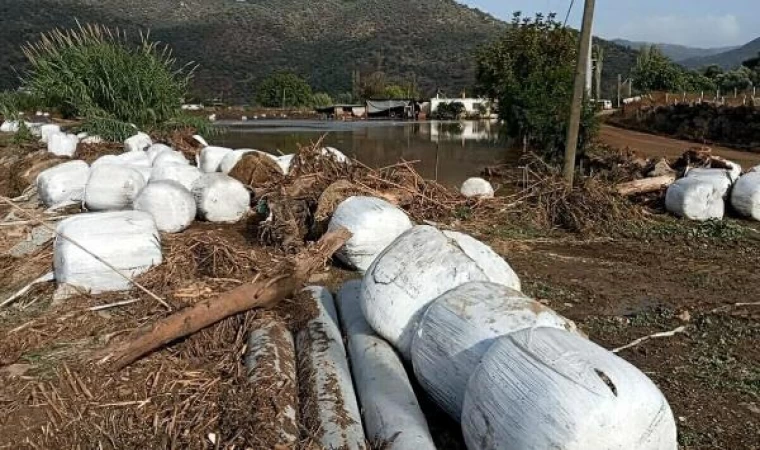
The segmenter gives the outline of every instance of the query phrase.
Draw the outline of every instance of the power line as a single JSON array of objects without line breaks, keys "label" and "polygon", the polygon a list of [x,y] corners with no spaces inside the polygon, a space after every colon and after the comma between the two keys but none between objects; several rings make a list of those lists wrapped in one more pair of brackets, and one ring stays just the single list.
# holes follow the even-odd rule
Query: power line
[{"label": "power line", "polygon": [[571,0],[564,22],[563,26],[566,27],[572,10],[575,2],[575,0]]}]

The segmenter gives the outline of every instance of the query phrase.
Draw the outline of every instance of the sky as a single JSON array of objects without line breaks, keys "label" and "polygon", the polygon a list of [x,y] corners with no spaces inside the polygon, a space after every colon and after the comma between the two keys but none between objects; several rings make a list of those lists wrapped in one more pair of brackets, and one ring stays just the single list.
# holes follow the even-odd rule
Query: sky
[{"label": "sky", "polygon": [[[596,0],[594,35],[609,39],[618,38],[640,41],[676,44],[698,47],[717,47],[742,45],[760,36],[760,0]],[[572,0],[457,0],[467,5],[478,8],[504,20],[511,19],[513,11],[520,11],[531,16],[537,12],[557,12],[563,21]],[[583,0],[576,0],[569,23],[577,29],[580,25]]]}]

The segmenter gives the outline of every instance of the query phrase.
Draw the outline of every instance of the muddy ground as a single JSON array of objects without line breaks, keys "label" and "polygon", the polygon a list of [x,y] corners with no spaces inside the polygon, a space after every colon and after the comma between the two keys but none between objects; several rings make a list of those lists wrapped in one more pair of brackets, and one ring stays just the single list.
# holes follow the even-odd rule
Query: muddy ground
[{"label": "muddy ground", "polygon": [[[522,279],[526,292],[577,322],[590,338],[611,350],[650,334],[686,327],[684,332],[671,337],[649,340],[619,354],[650,376],[668,397],[679,426],[679,441],[683,450],[732,449],[760,449],[760,307],[760,226],[734,219],[700,225],[672,219],[655,210],[647,214],[647,221],[609,236],[589,236],[537,228],[519,221],[484,222],[463,217],[446,225],[483,239],[510,262]],[[65,303],[51,303],[52,285],[42,285],[0,312],[0,448],[239,448],[246,448],[258,435],[248,419],[254,391],[247,385],[243,362],[245,327],[261,316],[255,313],[229,320],[152,355],[119,373],[106,372],[88,356],[133,328],[166,315],[166,311],[139,291],[109,296],[83,296]],[[244,224],[234,227],[200,225],[193,231],[216,232],[213,246],[206,240],[186,249],[187,242],[165,239],[165,253],[191,259],[170,272],[172,282],[146,279],[149,286],[162,291],[173,306],[188,305],[252,279],[268,256],[252,250],[244,254],[231,254],[241,247],[250,248],[256,237]],[[0,273],[1,299],[51,266],[52,249],[48,244],[26,258],[3,259]],[[422,398],[440,449],[463,448],[457,428]],[[30,234],[31,226],[0,227],[0,249],[3,253]],[[311,280],[336,289],[341,281],[354,275],[334,265]],[[93,306],[134,299],[139,302],[102,311],[90,311]],[[280,313],[287,319],[298,315],[292,302]],[[304,448],[310,448],[309,430],[302,430]]]}]

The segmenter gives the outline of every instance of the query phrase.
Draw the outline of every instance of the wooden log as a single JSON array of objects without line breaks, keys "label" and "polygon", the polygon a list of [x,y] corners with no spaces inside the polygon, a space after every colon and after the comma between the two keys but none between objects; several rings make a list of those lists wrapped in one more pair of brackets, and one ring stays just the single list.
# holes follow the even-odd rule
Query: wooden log
[{"label": "wooden log", "polygon": [[106,355],[101,362],[109,362],[114,370],[120,370],[145,355],[177,339],[187,336],[236,314],[255,308],[270,308],[291,295],[307,281],[312,273],[323,267],[325,263],[350,237],[351,233],[343,228],[324,235],[314,247],[305,250],[296,256],[292,265],[283,268],[280,275],[265,278],[242,285],[215,298],[202,301],[167,317],[152,325],[147,325],[134,332],[125,342],[115,344],[104,351]]},{"label": "wooden log", "polygon": [[617,191],[620,195],[629,196],[653,192],[655,192],[667,187],[675,182],[676,178],[675,174],[674,174],[642,179],[624,183],[617,185]]}]

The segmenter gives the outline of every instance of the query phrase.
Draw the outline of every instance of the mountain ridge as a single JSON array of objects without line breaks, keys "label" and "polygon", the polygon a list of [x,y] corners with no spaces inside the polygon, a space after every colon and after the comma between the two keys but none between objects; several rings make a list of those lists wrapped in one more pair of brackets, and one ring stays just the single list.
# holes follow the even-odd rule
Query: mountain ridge
[{"label": "mountain ridge", "polygon": [[641,48],[654,45],[660,49],[664,55],[668,57],[675,62],[679,62],[693,58],[702,57],[708,57],[736,49],[741,46],[732,46],[707,48],[694,47],[674,44],[625,40],[627,39],[611,39],[611,41],[617,44],[636,50],[641,50]]},{"label": "mountain ridge", "polygon": [[696,69],[702,68],[713,64],[717,64],[724,69],[734,69],[740,66],[746,60],[760,55],[760,37],[759,37],[738,48],[725,52],[714,55],[688,59],[681,62],[685,67]]}]

